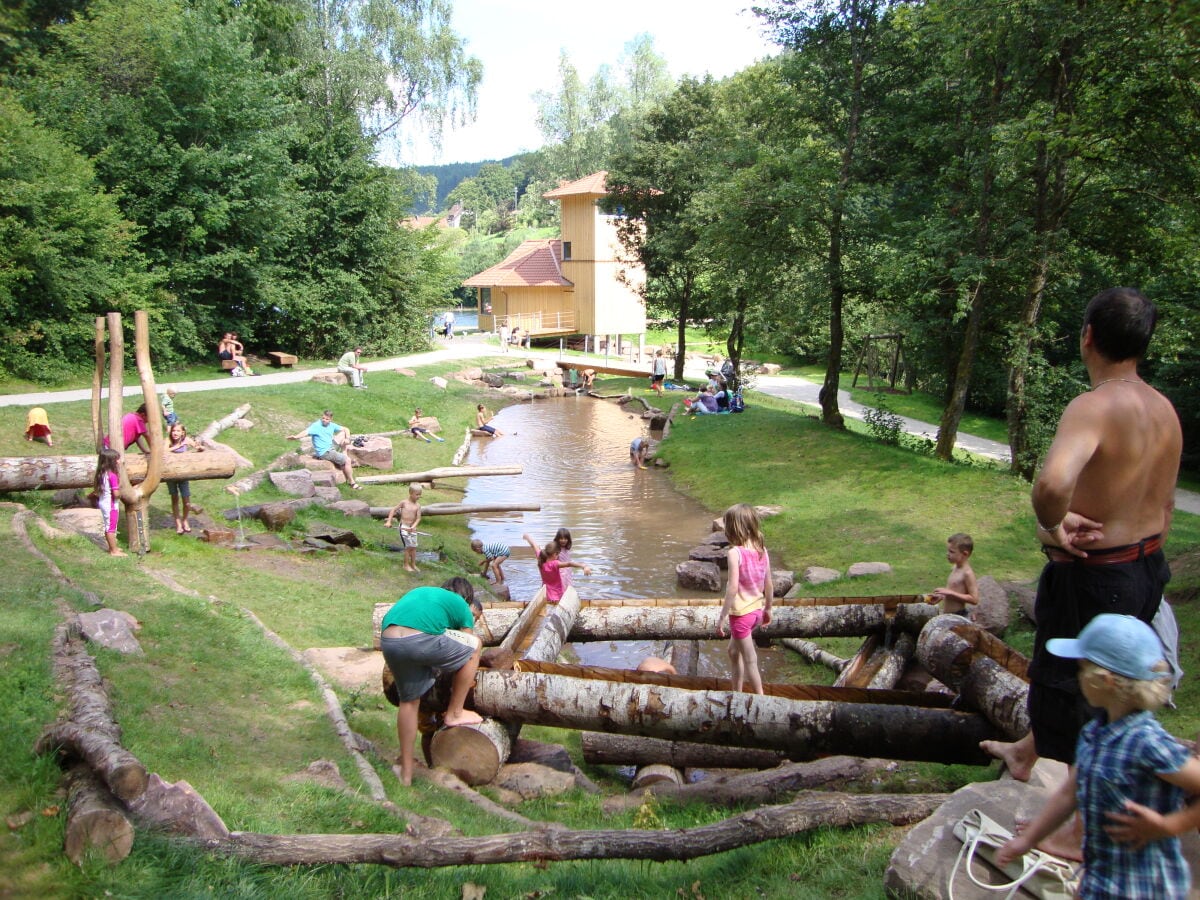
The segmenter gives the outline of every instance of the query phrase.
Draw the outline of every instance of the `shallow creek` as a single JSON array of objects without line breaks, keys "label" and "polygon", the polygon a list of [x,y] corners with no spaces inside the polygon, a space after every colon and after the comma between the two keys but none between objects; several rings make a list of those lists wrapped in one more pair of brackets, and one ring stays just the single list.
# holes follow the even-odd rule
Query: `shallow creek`
[{"label": "shallow creek", "polygon": [[[711,532],[712,513],[674,489],[665,470],[638,470],[630,464],[629,445],[636,436],[648,434],[646,422],[612,402],[572,396],[515,405],[500,411],[492,423],[504,435],[498,439],[474,438],[466,463],[473,465],[522,465],[522,475],[472,478],[466,484],[465,503],[540,502],[541,511],[482,515],[469,519],[472,538],[507,543],[515,554],[503,567],[513,601],[528,602],[541,584],[533,554],[521,536],[527,532],[541,545],[551,540],[559,527],[568,527],[573,537],[572,561],[591,566],[591,576],[572,569],[576,589],[584,599],[708,596],[678,588],[674,567]],[[573,652],[583,664],[631,668],[655,650],[651,641],[625,641],[572,644]],[[725,641],[706,642],[701,654],[701,675],[728,675]],[[773,656],[786,650],[759,650],[765,680],[779,667]]]}]

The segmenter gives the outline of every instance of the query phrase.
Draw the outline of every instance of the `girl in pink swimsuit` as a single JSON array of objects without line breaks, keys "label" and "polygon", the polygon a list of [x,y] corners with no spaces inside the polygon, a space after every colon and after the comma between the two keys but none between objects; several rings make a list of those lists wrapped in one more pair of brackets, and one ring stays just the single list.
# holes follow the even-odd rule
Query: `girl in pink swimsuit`
[{"label": "girl in pink swimsuit", "polygon": [[746,504],[738,504],[728,509],[724,517],[725,533],[730,543],[728,554],[728,581],[725,599],[720,611],[717,629],[720,636],[725,637],[727,620],[731,629],[728,653],[731,661],[733,689],[741,692],[744,680],[748,679],[751,691],[762,695],[763,689],[752,632],[759,624],[770,624],[773,589],[769,556],[765,547],[758,518],[754,508]]}]

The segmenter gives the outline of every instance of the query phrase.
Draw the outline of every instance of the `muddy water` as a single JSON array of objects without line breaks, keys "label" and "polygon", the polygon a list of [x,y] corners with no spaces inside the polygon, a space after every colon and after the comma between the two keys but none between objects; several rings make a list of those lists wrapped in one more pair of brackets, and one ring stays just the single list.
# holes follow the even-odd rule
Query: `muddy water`
[{"label": "muddy water", "polygon": [[[630,464],[629,442],[647,433],[645,422],[611,402],[570,395],[560,400],[543,400],[505,407],[491,423],[504,435],[498,439],[475,438],[466,462],[473,465],[522,465],[523,475],[469,479],[465,497],[467,503],[518,501],[542,504],[540,511],[475,516],[468,522],[474,539],[503,542],[514,548],[514,557],[503,566],[513,601],[530,601],[541,585],[534,558],[522,535],[528,533],[541,545],[549,541],[560,526],[569,528],[573,539],[572,561],[591,566],[591,576],[572,570],[577,591],[585,599],[708,596],[677,587],[674,566],[710,533],[712,513],[673,489],[666,472],[652,468],[638,470]],[[584,664],[631,667],[655,649],[650,641],[574,643],[573,651]],[[726,643],[708,642],[702,655],[700,675],[727,675]],[[760,650],[760,663],[768,680],[775,667],[774,650]]]}]

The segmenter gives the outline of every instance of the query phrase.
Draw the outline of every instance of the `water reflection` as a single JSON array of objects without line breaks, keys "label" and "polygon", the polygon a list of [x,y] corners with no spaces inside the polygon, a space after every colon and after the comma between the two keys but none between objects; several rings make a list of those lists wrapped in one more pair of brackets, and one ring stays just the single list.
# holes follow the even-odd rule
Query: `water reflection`
[{"label": "water reflection", "polygon": [[[674,490],[664,470],[638,470],[630,464],[629,444],[636,436],[648,434],[645,421],[611,402],[570,395],[564,398],[514,405],[501,410],[493,423],[505,435],[498,439],[475,439],[466,462],[473,465],[522,465],[522,475],[474,478],[468,481],[464,503],[519,501],[541,503],[541,511],[482,515],[469,520],[472,537],[524,548],[522,533],[529,533],[540,545],[550,540],[559,527],[569,527],[574,541],[572,560],[591,566],[591,577],[574,570],[576,588],[584,599],[699,596],[677,587],[674,566],[710,533],[712,515],[704,507]],[[581,662],[597,665],[632,666],[653,650],[650,642],[572,644]],[[514,601],[529,601],[541,585],[535,563],[528,551],[505,564],[505,575]],[[723,644],[711,644],[702,656],[702,675],[728,674]],[[771,668],[768,652],[763,660],[764,672]]]}]

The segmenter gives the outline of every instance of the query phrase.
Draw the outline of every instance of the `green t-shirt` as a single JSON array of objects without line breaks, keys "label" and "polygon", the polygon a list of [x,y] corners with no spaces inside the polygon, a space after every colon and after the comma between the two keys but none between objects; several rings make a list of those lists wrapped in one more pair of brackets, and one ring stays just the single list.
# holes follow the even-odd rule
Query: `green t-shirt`
[{"label": "green t-shirt", "polygon": [[474,616],[468,603],[458,594],[440,587],[424,586],[409,591],[392,606],[383,619],[381,628],[386,628],[391,625],[399,625],[415,629],[428,634],[438,635],[449,629],[470,630],[474,624]]}]

